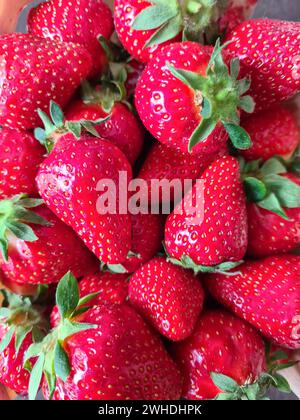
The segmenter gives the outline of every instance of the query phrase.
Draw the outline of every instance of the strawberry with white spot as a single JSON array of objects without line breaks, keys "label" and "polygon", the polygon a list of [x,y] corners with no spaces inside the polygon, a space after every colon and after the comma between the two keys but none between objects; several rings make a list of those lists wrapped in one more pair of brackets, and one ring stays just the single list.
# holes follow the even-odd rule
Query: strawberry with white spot
[{"label": "strawberry with white spot", "polygon": [[141,267],[139,270],[134,273],[130,280],[129,287],[129,298],[131,303],[144,318],[165,337],[173,341],[180,341],[185,339],[190,336],[194,328],[199,315],[202,310],[204,299],[204,292],[199,279],[194,276],[192,272],[176,266],[166,261],[165,257],[157,257]]},{"label": "strawberry with white spot", "polygon": [[172,147],[183,152],[189,151],[205,157],[223,150],[229,136],[235,147],[243,150],[251,147],[251,140],[246,131],[239,126],[241,109],[251,113],[255,107],[252,99],[249,95],[244,96],[250,85],[250,81],[246,79],[238,79],[239,73],[239,65],[238,60],[233,60],[229,69],[223,60],[222,51],[218,40],[215,48],[191,42],[174,43],[163,48],[147,66],[138,83],[135,95],[135,101],[138,113],[145,126],[157,140],[164,144]]},{"label": "strawberry with white spot", "polygon": [[24,193],[33,196],[37,196],[38,194],[35,179],[40,164],[44,158],[44,149],[36,140],[30,132],[27,132],[3,127],[0,130],[0,164],[1,168],[0,173],[0,198],[3,199],[20,193]]},{"label": "strawberry with white spot", "polygon": [[269,257],[256,261],[248,261],[239,268],[240,273],[227,275],[211,274],[206,281],[206,285],[214,298],[237,315],[251,324],[264,335],[280,346],[290,349],[300,349],[299,327],[300,309],[300,257],[293,255],[282,255]]},{"label": "strawberry with white spot", "polygon": [[254,19],[243,22],[227,35],[225,41],[232,41],[226,46],[225,50],[229,53],[231,57],[239,57],[241,68],[241,75],[244,77],[251,77],[251,87],[249,93],[254,99],[256,103],[256,111],[264,110],[276,103],[277,104],[290,98],[300,91],[300,46],[299,37],[300,23],[266,19]]},{"label": "strawberry with white spot", "polygon": [[57,289],[56,300],[62,321],[43,341],[30,347],[24,359],[39,356],[31,372],[31,380],[29,388],[29,398],[34,399],[36,395],[39,385],[43,377],[43,391],[46,399],[63,400],[174,400],[179,399],[181,395],[181,378],[177,367],[166,351],[161,341],[150,329],[134,309],[125,304],[104,303],[93,308],[89,307],[89,301],[94,295],[85,297],[80,301],[78,287],[74,277],[69,272],[61,281]]},{"label": "strawberry with white spot", "polygon": [[90,72],[92,64],[90,55],[84,48],[77,44],[55,42],[26,34],[21,34],[2,35],[0,39],[0,53],[2,60],[0,65],[1,85],[1,96],[0,125],[11,128],[31,129],[37,126],[39,122],[39,117],[37,113],[37,109],[47,110],[50,99],[55,100],[60,106],[64,107],[80,84]]},{"label": "strawberry with white spot", "polygon": [[240,175],[239,162],[234,158],[229,156],[218,159],[208,168],[172,214],[168,217],[165,229],[165,242],[166,250],[172,262],[195,270],[195,272],[226,271],[240,264],[246,253],[248,242],[248,229],[246,207],[246,200]]},{"label": "strawberry with white spot", "polygon": [[76,0],[71,2],[68,0],[49,0],[31,9],[28,18],[28,30],[30,34],[55,41],[62,42],[70,42],[82,45],[91,55],[93,62],[93,66],[89,76],[100,76],[108,64],[107,57],[98,40],[99,35],[109,39],[114,31],[112,14],[108,6],[101,0]]}]

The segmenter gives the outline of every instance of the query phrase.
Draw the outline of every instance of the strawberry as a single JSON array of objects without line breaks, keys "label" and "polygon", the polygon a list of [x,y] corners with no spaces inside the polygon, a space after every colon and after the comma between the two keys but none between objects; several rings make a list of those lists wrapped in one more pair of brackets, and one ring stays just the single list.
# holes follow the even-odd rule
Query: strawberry
[{"label": "strawberry", "polygon": [[[86,276],[79,282],[79,286],[80,298],[91,294],[95,294],[95,297],[88,302],[90,306],[100,305],[107,301],[116,304],[121,304],[126,302],[128,297],[128,276],[124,274],[114,274],[106,272],[106,273],[97,272]],[[51,312],[51,320],[50,318],[51,327],[57,327],[60,321],[60,317],[58,308],[56,305]]]},{"label": "strawberry", "polygon": [[97,38],[101,35],[106,38],[110,38],[114,30],[112,14],[108,6],[101,0],[75,0],[71,4],[69,0],[50,0],[31,9],[28,18],[28,30],[30,34],[55,41],[62,42],[70,42],[79,44],[85,48],[90,54],[93,60],[93,66],[90,72],[89,76],[99,76],[107,66],[107,58]]},{"label": "strawberry", "polygon": [[143,71],[144,71],[145,65],[133,59],[130,59],[126,64],[126,77],[125,86],[127,94],[128,97],[132,97],[134,95],[137,84],[140,77]]},{"label": "strawberry", "polygon": [[89,296],[79,300],[79,290],[75,279],[69,272],[61,281],[57,290],[56,299],[62,321],[42,342],[30,347],[24,359],[39,356],[32,371],[29,392],[30,399],[34,399],[44,372],[44,382],[43,389],[45,397],[57,400],[64,400],[141,399],[178,399],[181,394],[181,379],[177,368],[167,353],[158,337],[154,335],[139,315],[132,308],[125,304],[118,305],[107,303],[91,308],[87,306],[83,310],[82,303],[88,304]]},{"label": "strawberry", "polygon": [[253,161],[246,163],[241,161],[244,183],[248,199],[247,209],[249,226],[249,233],[248,254],[254,257],[260,257],[288,252],[296,248],[300,242],[300,233],[299,229],[300,217],[300,179],[291,173],[287,173],[287,170],[281,161],[276,158],[272,158],[263,163],[260,161]]},{"label": "strawberry", "polygon": [[226,275],[212,274],[207,279],[206,284],[210,292],[217,301],[251,324],[265,336],[269,338],[275,343],[285,348],[300,349],[299,326],[300,307],[299,293],[300,279],[299,275],[300,263],[300,257],[292,255],[270,256],[258,261],[248,261],[239,268],[240,273]]},{"label": "strawberry", "polygon": [[139,213],[135,215],[131,215],[132,227],[132,243],[131,250],[126,259],[120,264],[116,265],[108,264],[105,268],[112,272],[121,273],[133,273],[140,267],[152,258],[161,250],[163,237],[164,225],[164,218],[160,215]]},{"label": "strawberry", "polygon": [[37,112],[37,107],[46,110],[51,99],[55,100],[63,107],[67,104],[70,98],[91,69],[91,59],[89,53],[82,47],[78,45],[55,42],[24,34],[1,35],[0,42],[0,52],[3,64],[0,70],[2,83],[1,94],[2,102],[0,114],[0,125],[24,129],[31,129],[38,125],[39,119]]},{"label": "strawberry", "polygon": [[103,139],[90,136],[86,133],[81,133],[82,126],[98,135],[94,128],[84,121],[76,123],[65,122],[61,111],[53,101],[50,106],[50,113],[56,122],[55,126],[46,115],[40,112],[47,130],[37,129],[35,134],[44,143],[49,146],[53,138],[56,138],[56,145],[41,166],[37,178],[38,187],[40,194],[48,206],[63,222],[72,227],[86,245],[103,263],[118,264],[126,259],[131,246],[131,219],[129,213],[123,214],[119,211],[119,192],[115,191],[113,198],[110,194],[109,203],[113,208],[107,209],[107,199],[104,193],[107,188],[106,179],[117,189],[119,188],[119,172],[127,174],[127,184],[123,187],[128,189],[128,184],[132,177],[132,173],[130,165],[123,153],[113,144]]},{"label": "strawberry", "polygon": [[267,160],[276,155],[284,157],[290,157],[294,152],[299,144],[300,138],[299,130],[294,113],[280,104],[279,104],[269,109],[257,114],[245,117],[242,121],[243,128],[247,131],[250,136],[252,141],[252,145],[250,149],[241,152],[242,156],[248,161],[260,159]]},{"label": "strawberry", "polygon": [[299,22],[290,22],[267,19],[253,19],[242,23],[226,36],[226,41],[232,41],[225,48],[231,57],[239,57],[241,68],[241,75],[251,77],[251,87],[249,93],[254,99],[256,103],[256,111],[263,110],[275,104],[277,104],[293,96],[300,91],[300,46],[298,37],[300,26]]},{"label": "strawberry", "polygon": [[31,133],[8,128],[2,128],[0,131],[0,162],[1,166],[0,179],[0,198],[3,199],[20,193],[24,193],[33,196],[37,196],[38,194],[35,179],[39,166],[43,159],[44,150],[43,149],[34,138]]},{"label": "strawberry", "polygon": [[202,310],[204,299],[204,292],[199,279],[194,276],[192,272],[185,270],[170,263],[163,257],[157,257],[141,267],[139,270],[134,273],[130,280],[129,287],[129,298],[131,303],[142,316],[156,329],[164,336],[173,341],[178,341],[183,340],[190,336],[195,326],[198,316]]},{"label": "strawberry", "polygon": [[[4,200],[0,201],[1,224],[1,244],[2,256],[0,256],[0,269],[5,284],[12,282],[22,285],[32,285],[57,283],[63,273],[71,268],[78,277],[95,269],[96,261],[93,256],[70,228],[64,224],[47,208],[41,205],[42,200],[32,199],[22,196],[17,196],[10,200]],[[35,207],[35,211],[30,210]]]},{"label": "strawberry", "polygon": [[204,173],[191,190],[168,218],[165,229],[165,242],[166,250],[172,262],[181,265],[186,268],[193,268],[196,272],[207,271],[225,271],[239,265],[246,252],[247,246],[247,224],[246,203],[240,176],[239,165],[235,158],[228,156],[216,160]]},{"label": "strawberry", "polygon": [[101,137],[110,141],[117,146],[118,146],[128,159],[131,164],[134,164],[142,149],[144,133],[142,126],[134,114],[129,108],[126,103],[122,103],[123,98],[118,88],[113,83],[104,83],[93,90],[89,85],[85,83],[85,91],[82,99],[76,100],[70,104],[65,114],[68,121],[75,121],[86,120],[95,121],[110,116],[109,120],[102,124],[96,124],[95,127]]},{"label": "strawberry", "polygon": [[254,106],[252,99],[248,96],[241,96],[249,89],[249,80],[237,80],[239,68],[237,59],[232,61],[230,73],[222,58],[222,50],[218,40],[214,49],[190,42],[175,43],[162,49],[148,65],[138,82],[135,98],[136,106],[141,119],[145,126],[157,140],[184,152],[191,151],[205,157],[218,152],[223,149],[229,135],[233,143],[237,148],[246,149],[252,145],[249,136],[239,125],[239,108],[252,113]]},{"label": "strawberry", "polygon": [[246,323],[221,309],[208,310],[201,315],[198,321],[194,332],[188,339],[181,343],[174,343],[171,348],[174,358],[181,368],[184,380],[183,395],[186,399],[193,400],[213,399],[224,400],[248,400],[265,399],[265,394],[269,387],[273,385],[286,392],[290,392],[290,388],[286,381],[277,371],[284,367],[274,362],[270,364],[268,375],[266,371],[267,365],[264,342],[257,332]]},{"label": "strawberry", "polygon": [[192,0],[183,2],[179,0],[116,0],[114,10],[116,31],[123,45],[131,55],[138,60],[146,63],[156,55],[164,46],[184,38],[191,41],[211,41],[217,38],[218,34],[236,25],[251,15],[257,0]]},{"label": "strawberry", "polygon": [[5,385],[19,394],[27,394],[29,383],[29,372],[23,366],[23,359],[26,352],[34,340],[38,340],[48,332],[48,326],[46,320],[44,319],[42,307],[37,302],[37,297],[29,299],[28,297],[21,297],[8,292],[4,292],[7,306],[0,308],[0,383]]}]

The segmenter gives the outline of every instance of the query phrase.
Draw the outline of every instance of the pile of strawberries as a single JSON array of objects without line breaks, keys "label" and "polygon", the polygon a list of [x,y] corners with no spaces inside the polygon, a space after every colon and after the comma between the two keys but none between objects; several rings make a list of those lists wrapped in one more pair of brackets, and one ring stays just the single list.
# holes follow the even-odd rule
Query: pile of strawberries
[{"label": "pile of strawberries", "polygon": [[[41,389],[45,398],[58,400],[137,399],[161,400],[192,399],[264,399],[271,386],[290,393],[290,386],[279,371],[292,365],[292,351],[300,348],[300,257],[296,254],[300,243],[300,177],[299,130],[290,99],[300,92],[300,23],[248,18],[256,5],[256,0],[114,0],[114,14],[102,0],[50,0],[32,9],[28,18],[28,34],[0,35],[0,163],[0,274],[3,287],[3,301],[0,310],[0,384],[34,400]],[[171,195],[171,213],[167,218],[162,214],[97,211],[102,190],[98,180],[110,179],[116,187],[115,197],[117,202],[120,172],[127,174],[127,180],[140,179],[147,183],[151,193],[152,181],[192,180],[194,185],[179,204]],[[166,203],[160,194],[157,199],[161,207]],[[203,187],[201,198],[197,187],[200,182]],[[198,203],[191,213],[191,203]]]}]

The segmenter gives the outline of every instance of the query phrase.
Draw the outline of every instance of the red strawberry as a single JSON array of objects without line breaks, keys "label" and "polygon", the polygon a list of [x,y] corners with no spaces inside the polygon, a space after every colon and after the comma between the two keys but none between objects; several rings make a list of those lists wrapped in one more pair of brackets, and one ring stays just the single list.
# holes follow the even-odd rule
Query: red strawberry
[{"label": "red strawberry", "polygon": [[68,0],[53,0],[40,4],[31,10],[28,19],[28,27],[29,33],[36,36],[58,41],[73,42],[82,45],[90,53],[93,60],[93,67],[89,76],[99,76],[103,71],[107,64],[107,58],[97,38],[101,35],[106,38],[110,38],[113,32],[113,21],[112,14],[108,6],[101,0],[76,0],[71,2]]},{"label": "red strawberry", "polygon": [[[117,274],[97,272],[97,273],[85,276],[79,283],[80,298],[91,294],[98,294],[93,299],[89,301],[89,306],[100,305],[106,302],[110,302],[116,304],[121,304],[126,302],[128,297],[128,276],[123,274]],[[51,318],[50,322],[52,327],[58,326],[60,319],[59,311],[57,306],[55,306],[51,314]]]},{"label": "red strawberry", "polygon": [[[245,20],[250,18],[257,4],[258,0],[228,0],[227,3],[226,9],[223,14],[220,18],[219,24],[221,32],[224,33],[229,31],[235,28],[239,24]],[[223,1],[221,0],[220,3]]]},{"label": "red strawberry", "polygon": [[221,271],[229,269],[239,264],[246,252],[247,246],[247,224],[246,203],[240,176],[239,165],[235,158],[228,156],[217,160],[208,168],[172,214],[168,217],[165,230],[165,241],[166,249],[173,262],[182,265],[187,268],[192,268],[196,271],[207,271],[214,270]]},{"label": "red strawberry", "polygon": [[35,304],[28,298],[5,292],[5,296],[7,299],[7,307],[0,308],[0,383],[10,388],[19,394],[27,394],[28,390],[30,373],[23,366],[23,361],[25,353],[33,342],[33,337],[37,339],[47,333],[48,328],[47,323],[43,316],[42,308]]},{"label": "red strawberry", "polygon": [[0,176],[0,198],[6,198],[21,193],[25,193],[34,196],[38,195],[35,179],[39,166],[43,159],[44,150],[29,132],[22,131],[6,128],[2,128],[0,131],[0,163],[1,167]]},{"label": "red strawberry", "polygon": [[77,277],[95,270],[96,260],[72,230],[58,219],[49,209],[44,206],[37,207],[33,213],[30,209],[41,204],[41,200],[34,200],[21,196],[10,200],[4,200],[0,202],[1,224],[1,247],[3,255],[0,259],[0,268],[4,283],[10,282],[25,285],[49,284],[58,282],[64,272],[72,269]]},{"label": "red strawberry", "polygon": [[0,69],[1,79],[1,98],[0,125],[24,129],[31,129],[38,125],[39,119],[37,112],[37,107],[46,110],[51,99],[55,100],[63,107],[67,104],[70,98],[91,69],[91,59],[89,53],[79,45],[54,42],[25,34],[1,35],[0,42],[0,53],[2,57],[2,65]]},{"label": "red strawberry", "polygon": [[164,227],[164,220],[161,215],[151,214],[144,214],[140,213],[131,216],[132,226],[132,244],[130,253],[128,255],[127,259],[120,264],[116,265],[107,264],[107,267],[110,271],[118,273],[134,273],[139,267],[147,262],[157,254],[161,250],[162,246]]},{"label": "red strawberry", "polygon": [[229,134],[232,141],[237,148],[247,149],[252,144],[248,135],[239,125],[239,108],[252,112],[254,104],[249,96],[242,96],[249,87],[249,83],[246,79],[238,80],[238,62],[234,60],[231,66],[231,74],[223,61],[221,49],[218,41],[215,49],[190,42],[174,43],[164,48],[147,66],[138,83],[135,98],[136,106],[142,121],[146,127],[156,139],[183,152],[192,151],[204,157],[218,152],[224,148]]},{"label": "red strawberry", "polygon": [[269,338],[275,343],[285,348],[300,349],[299,323],[300,311],[299,300],[300,280],[300,257],[292,255],[270,256],[258,261],[248,261],[239,268],[241,274],[225,275],[213,274],[208,277],[206,284],[213,297],[256,328],[264,335]]},{"label": "red strawberry", "polygon": [[260,257],[288,252],[296,248],[300,243],[300,232],[299,228],[300,218],[300,179],[288,172],[284,165],[276,158],[271,158],[261,165],[260,161],[252,161],[246,164],[241,161],[244,183],[248,199],[247,211],[248,215],[249,235],[248,253],[254,257]]},{"label": "red strawberry", "polygon": [[202,310],[204,299],[204,292],[199,279],[196,278],[191,271],[185,270],[170,263],[163,257],[157,257],[143,266],[131,277],[129,285],[129,297],[131,303],[145,319],[164,336],[171,340],[176,341],[184,340],[192,333],[199,315]]},{"label": "red strawberry", "polygon": [[200,316],[195,331],[188,339],[181,343],[172,344],[172,352],[176,361],[181,367],[184,380],[183,396],[190,400],[217,399],[226,400],[249,399],[247,400],[263,399],[268,388],[271,384],[281,388],[283,383],[289,387],[283,377],[277,373],[281,366],[270,366],[270,376],[265,375],[266,369],[265,345],[258,333],[246,323],[223,310],[217,309],[207,311]]},{"label": "red strawberry", "polygon": [[[40,355],[35,366],[35,374],[41,379],[42,369],[45,373],[44,392],[47,399],[53,395],[54,400],[79,400],[126,399],[130,400],[153,399],[173,400],[179,398],[181,394],[181,379],[177,368],[167,353],[158,337],[154,335],[134,309],[125,304],[117,305],[106,303],[87,310],[82,314],[77,314],[79,301],[79,292],[75,278],[68,273],[60,283],[57,290],[57,302],[63,322],[39,345],[30,348],[25,358]],[[38,386],[30,386],[29,391],[29,398],[34,399]],[[54,367],[50,372],[48,366]]]},{"label": "red strawberry", "polygon": [[102,124],[94,125],[97,131],[101,137],[110,141],[117,146],[118,146],[128,159],[131,164],[134,164],[142,149],[144,133],[142,126],[134,114],[130,110],[127,105],[121,102],[122,98],[118,98],[120,92],[112,92],[112,86],[107,85],[99,86],[93,90],[91,89],[84,95],[83,100],[76,100],[70,104],[66,112],[66,119],[70,121],[77,121],[84,120],[95,121],[110,116],[109,120]]},{"label": "red strawberry", "polygon": [[300,91],[300,46],[298,37],[300,28],[300,23],[282,21],[266,19],[253,19],[240,24],[232,32],[227,35],[226,40],[234,41],[226,45],[226,50],[231,56],[240,58],[241,72],[243,77],[247,76],[251,77],[251,86],[249,94],[252,95],[256,103],[256,111],[260,110],[264,110],[274,104],[277,104],[291,97]]},{"label": "red strawberry", "polygon": [[132,59],[126,63],[126,68],[125,66],[127,76],[125,84],[125,87],[127,92],[127,96],[130,97],[134,95],[137,84],[140,77],[145,68],[144,64],[141,63],[133,59]]},{"label": "red strawberry", "polygon": [[300,140],[300,135],[295,116],[290,110],[278,104],[270,109],[254,115],[248,116],[242,120],[242,126],[249,134],[253,143],[250,149],[241,152],[242,156],[248,161],[259,159],[266,160],[276,155],[284,157],[290,157],[296,149]]}]

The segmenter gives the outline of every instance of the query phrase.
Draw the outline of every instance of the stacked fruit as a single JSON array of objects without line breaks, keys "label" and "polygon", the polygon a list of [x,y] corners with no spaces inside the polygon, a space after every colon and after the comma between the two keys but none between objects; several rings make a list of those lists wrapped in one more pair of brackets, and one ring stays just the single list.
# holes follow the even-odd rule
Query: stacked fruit
[{"label": "stacked fruit", "polygon": [[[0,319],[0,383],[33,400],[41,389],[45,398],[61,400],[98,399],[265,399],[270,386],[289,393],[289,385],[279,371],[292,365],[291,350],[300,349],[300,259],[296,251],[300,243],[299,129],[288,100],[300,92],[300,23],[264,19],[248,20],[256,0],[144,0],[115,0],[114,17],[102,0],[50,0],[31,10],[28,20],[28,34],[1,35],[0,180],[0,277],[4,286]],[[132,194],[122,210],[119,205],[131,180],[142,181],[150,187],[146,197],[141,195],[139,204],[149,195],[161,212],[167,203],[172,208],[168,217],[143,209],[134,214],[128,210]],[[165,203],[162,193],[152,198],[153,180],[193,184],[180,202],[173,193]],[[110,180],[116,189],[103,200],[104,185],[101,180]],[[117,202],[114,211],[101,211],[112,198]],[[110,41],[115,27],[120,43]],[[125,184],[120,179],[120,173],[127,175]]]}]

